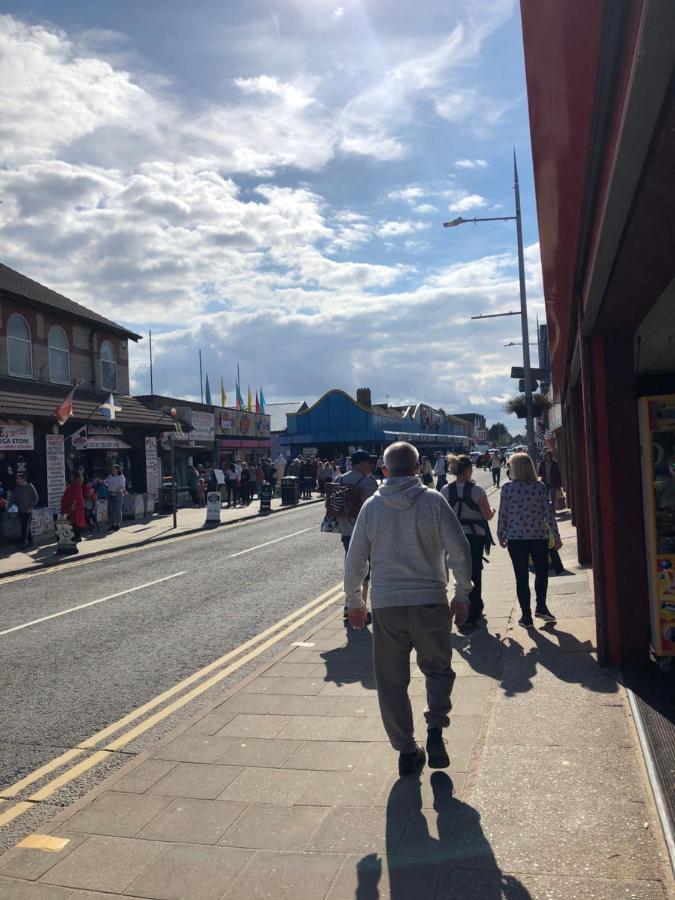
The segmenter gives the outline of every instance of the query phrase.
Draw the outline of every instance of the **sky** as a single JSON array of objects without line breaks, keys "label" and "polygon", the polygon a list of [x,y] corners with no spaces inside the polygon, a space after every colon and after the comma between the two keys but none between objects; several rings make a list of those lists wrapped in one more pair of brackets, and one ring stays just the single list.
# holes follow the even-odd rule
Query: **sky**
[{"label": "sky", "polygon": [[374,402],[425,402],[452,412],[477,411],[518,431],[518,421],[501,410],[514,388],[509,368],[522,364],[521,334],[519,317],[471,321],[471,316],[519,309],[515,224],[502,221],[442,229],[448,218],[513,215],[512,158],[515,147],[520,172],[531,342],[544,313],[518,4],[508,0],[201,0],[191,4],[170,0],[84,2],[80,0],[4,1],[0,26],[0,261],[145,336],[131,351],[132,393],[149,393],[148,332],[152,329],[155,392],[193,399],[200,397],[198,349],[215,398],[222,377],[231,402],[238,363],[243,390],[262,387],[267,400],[312,400],[331,388],[371,387]]}]

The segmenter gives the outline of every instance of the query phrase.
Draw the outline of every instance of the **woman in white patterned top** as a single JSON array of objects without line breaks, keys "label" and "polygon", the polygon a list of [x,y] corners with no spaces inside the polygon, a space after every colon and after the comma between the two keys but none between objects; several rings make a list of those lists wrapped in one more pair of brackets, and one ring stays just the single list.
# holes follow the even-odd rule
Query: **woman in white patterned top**
[{"label": "woman in white patterned top", "polygon": [[555,622],[555,618],[548,608],[546,602],[548,582],[548,537],[550,532],[554,539],[556,551],[562,546],[554,513],[548,501],[548,489],[537,477],[533,462],[527,453],[516,453],[510,458],[511,481],[504,485],[501,492],[498,525],[498,538],[502,547],[507,547],[514,568],[518,598],[522,613],[519,623],[525,627],[532,627],[531,600],[528,563],[531,556],[535,569],[536,616],[548,622]]}]

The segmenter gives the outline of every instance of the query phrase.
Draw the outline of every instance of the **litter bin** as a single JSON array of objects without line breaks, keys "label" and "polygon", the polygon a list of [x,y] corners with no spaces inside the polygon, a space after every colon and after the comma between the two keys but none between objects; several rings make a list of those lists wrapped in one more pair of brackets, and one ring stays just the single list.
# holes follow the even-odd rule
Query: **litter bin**
[{"label": "litter bin", "polygon": [[299,502],[299,479],[295,476],[283,476],[281,483],[281,498],[282,506],[297,505]]}]

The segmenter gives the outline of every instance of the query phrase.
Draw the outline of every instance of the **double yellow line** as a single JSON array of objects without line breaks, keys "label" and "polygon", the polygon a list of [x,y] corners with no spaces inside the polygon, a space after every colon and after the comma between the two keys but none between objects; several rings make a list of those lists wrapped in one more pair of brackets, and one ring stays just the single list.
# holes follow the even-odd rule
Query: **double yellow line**
[{"label": "double yellow line", "polygon": [[[34,771],[6,789],[0,790],[0,827],[5,826],[33,807],[34,803],[46,800],[62,787],[109,757],[109,753],[120,749],[260,655],[342,598],[342,585],[338,584],[307,604],[242,644],[87,739]],[[26,799],[2,809],[2,802],[16,797],[28,787],[82,756],[112,736],[124,732],[84,759],[80,760],[52,779]],[[143,719],[127,731],[123,730],[139,719]],[[175,700],[163,705],[179,694]],[[193,684],[197,685],[184,693]]]}]

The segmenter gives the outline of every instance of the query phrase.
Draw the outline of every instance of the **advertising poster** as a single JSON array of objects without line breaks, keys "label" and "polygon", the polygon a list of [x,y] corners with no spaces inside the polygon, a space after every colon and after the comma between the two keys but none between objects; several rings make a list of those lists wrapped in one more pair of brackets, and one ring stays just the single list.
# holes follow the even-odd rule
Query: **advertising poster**
[{"label": "advertising poster", "polygon": [[245,437],[252,436],[255,432],[255,423],[254,414],[250,412],[239,411],[237,414],[238,423],[238,430],[236,433],[240,436]]},{"label": "advertising poster", "polygon": [[199,441],[212,442],[215,437],[215,418],[213,413],[192,410],[191,421],[193,430],[190,434],[190,439],[199,442]]},{"label": "advertising poster", "polygon": [[152,498],[157,499],[159,491],[158,478],[157,438],[151,437],[145,437],[145,444],[146,473],[147,493]]},{"label": "advertising poster", "polygon": [[47,505],[50,509],[59,510],[62,496],[65,488],[64,436],[59,434],[49,434],[45,435],[46,451],[47,489],[48,494]]},{"label": "advertising poster", "polygon": [[675,395],[643,398],[640,401],[640,426],[643,466],[643,493],[650,594],[652,637],[652,646],[656,656],[675,656]]},{"label": "advertising poster", "polygon": [[225,436],[229,436],[235,433],[236,412],[234,410],[226,409],[221,409],[220,414],[220,424],[222,431]]}]

